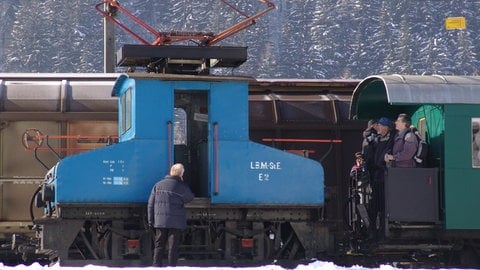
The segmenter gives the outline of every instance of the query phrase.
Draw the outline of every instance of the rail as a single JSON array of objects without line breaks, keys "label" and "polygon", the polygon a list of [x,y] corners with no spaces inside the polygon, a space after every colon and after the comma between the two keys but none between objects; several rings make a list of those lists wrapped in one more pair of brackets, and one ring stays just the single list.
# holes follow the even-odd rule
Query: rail
[{"label": "rail", "polygon": [[214,123],[214,164],[215,184],[215,192],[214,190],[215,195],[218,195],[219,191],[219,173],[218,154],[219,148],[218,150],[219,144],[218,124],[219,123]]},{"label": "rail", "polygon": [[168,168],[169,168],[173,165],[172,150],[172,145],[174,144],[172,134],[172,123],[171,121],[167,121],[167,140],[168,158]]},{"label": "rail", "polygon": [[262,141],[267,142],[273,142],[271,143],[278,142],[285,142],[304,143],[340,143],[343,141],[339,139],[299,139],[279,138],[263,138]]},{"label": "rail", "polygon": [[[118,136],[114,135],[45,135],[39,130],[34,128],[30,128],[25,131],[22,135],[22,144],[27,151],[34,151],[36,156],[38,151],[51,151],[60,159],[61,157],[58,151],[65,151],[69,154],[84,151],[90,150],[96,148],[95,146],[87,147],[53,147],[50,143],[50,139],[57,139],[74,140],[78,143],[87,144],[95,144],[110,145],[116,143],[118,140]],[[43,146],[45,143],[46,147]]]}]

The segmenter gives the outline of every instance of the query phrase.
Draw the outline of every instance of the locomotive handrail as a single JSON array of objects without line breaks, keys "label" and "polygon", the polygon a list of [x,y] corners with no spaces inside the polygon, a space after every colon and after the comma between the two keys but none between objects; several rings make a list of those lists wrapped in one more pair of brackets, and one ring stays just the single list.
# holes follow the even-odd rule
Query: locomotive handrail
[{"label": "locomotive handrail", "polygon": [[47,139],[47,137],[51,139],[73,139],[80,140],[99,139],[107,139],[107,144],[109,141],[110,143],[112,139],[118,139],[118,136],[116,135],[38,135],[39,139]]},{"label": "locomotive handrail", "polygon": [[329,154],[333,148],[333,143],[342,143],[342,140],[338,139],[301,139],[281,138],[263,138],[262,141],[275,143],[276,142],[281,142],[302,143],[330,143],[329,148],[325,154],[319,160],[319,162],[323,162],[323,161]]},{"label": "locomotive handrail", "polygon": [[216,121],[213,125],[214,129],[214,164],[215,184],[215,190],[214,192],[216,196],[219,192],[219,182],[218,167],[219,169],[218,160],[218,124]]},{"label": "locomotive handrail", "polygon": [[304,142],[313,143],[342,143],[342,140],[338,139],[300,139],[280,138],[263,138],[262,141],[267,142],[293,142],[306,143]]},{"label": "locomotive handrail", "polygon": [[[74,139],[78,141],[83,141],[89,143],[106,143],[109,145],[113,144],[119,137],[116,135],[45,135],[39,130],[34,128],[30,128],[25,131],[22,136],[22,144],[26,150],[41,149],[51,149],[51,145],[47,148],[42,148],[43,142],[52,139]],[[62,148],[55,148],[60,150],[79,149],[92,149],[90,148]],[[31,147],[29,142],[36,143]],[[97,139],[97,141],[89,141],[89,140]]]},{"label": "locomotive handrail", "polygon": [[[72,153],[80,151],[85,151],[95,149],[95,147],[51,147],[53,148],[57,151],[66,151]],[[24,149],[27,151],[39,151],[43,152],[46,151],[50,151],[52,150],[48,147],[35,147],[37,148],[29,149]]]},{"label": "locomotive handrail", "polygon": [[169,168],[173,165],[172,162],[172,146],[174,142],[173,143],[172,134],[172,123],[171,121],[167,121],[167,140],[168,158],[168,168]]},{"label": "locomotive handrail", "polygon": [[[88,143],[106,143],[108,146],[118,141],[118,136],[114,135],[45,135],[39,130],[34,128],[30,128],[25,131],[22,136],[22,144],[26,151],[34,151],[34,155],[35,159],[41,163],[44,168],[49,169],[46,164],[42,162],[38,156],[38,151],[51,151],[60,159],[62,158],[57,151],[66,151],[68,155],[72,153],[94,149],[96,147],[53,147],[50,143],[49,139],[74,139],[79,142]],[[45,141],[46,143],[46,147],[42,147]]]},{"label": "locomotive handrail", "polygon": [[46,144],[49,149],[56,155],[58,159],[61,159],[61,157],[52,147],[49,142],[49,137],[50,136],[46,135]]},{"label": "locomotive handrail", "polygon": [[34,156],[35,158],[44,168],[48,170],[49,168],[38,156],[38,151],[39,147],[36,147],[34,150]]}]

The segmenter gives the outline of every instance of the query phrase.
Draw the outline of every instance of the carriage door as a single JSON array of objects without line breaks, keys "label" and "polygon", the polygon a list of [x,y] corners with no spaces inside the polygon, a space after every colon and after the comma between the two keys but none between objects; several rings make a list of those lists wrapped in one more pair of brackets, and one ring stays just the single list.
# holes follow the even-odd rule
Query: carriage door
[{"label": "carriage door", "polygon": [[184,180],[188,183],[194,193],[198,197],[206,197],[208,193],[208,176],[207,172],[208,164],[207,146],[208,132],[208,91],[191,91],[177,90],[175,93],[174,126],[174,162],[184,164],[185,168]]}]

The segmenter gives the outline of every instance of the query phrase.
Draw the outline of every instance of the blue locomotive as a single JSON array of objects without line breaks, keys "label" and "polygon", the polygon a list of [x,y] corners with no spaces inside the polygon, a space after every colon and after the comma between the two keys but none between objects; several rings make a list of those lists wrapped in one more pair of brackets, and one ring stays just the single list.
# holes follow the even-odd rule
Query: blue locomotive
[{"label": "blue locomotive", "polygon": [[[280,221],[311,221],[311,214],[324,206],[324,171],[320,162],[253,142],[249,140],[248,105],[248,78],[151,74],[119,75],[111,94],[118,98],[118,115],[119,143],[64,158],[48,172],[45,183],[37,198],[37,205],[46,207],[47,215],[35,221],[40,233],[42,252],[51,254],[51,259],[66,265],[84,264],[89,261],[109,265],[123,265],[128,264],[149,265],[151,240],[150,233],[145,230],[145,204],[152,186],[166,174],[173,163],[180,162],[186,166],[186,180],[196,195],[196,199],[189,207],[189,220],[192,226],[187,243],[192,254],[229,259],[240,257],[262,260],[272,255],[264,255],[264,242],[275,241],[275,234],[280,234]],[[204,239],[213,232],[228,236]],[[214,246],[211,242],[221,240],[227,244]],[[58,233],[62,235],[62,241],[57,238]]]},{"label": "blue locomotive", "polygon": [[[249,141],[248,116],[248,82],[223,79],[197,78],[187,81],[180,77],[155,75],[143,76],[123,75],[118,78],[112,93],[119,101],[119,143],[105,148],[63,159],[52,172],[52,183],[55,187],[55,204],[70,203],[144,203],[152,185],[162,177],[174,162],[184,162],[190,171],[201,172],[187,178],[192,186],[198,187],[198,197],[209,197],[212,204],[220,204],[323,205],[323,169],[319,163]],[[300,178],[303,185],[311,186],[310,191],[303,190],[298,183]]]}]

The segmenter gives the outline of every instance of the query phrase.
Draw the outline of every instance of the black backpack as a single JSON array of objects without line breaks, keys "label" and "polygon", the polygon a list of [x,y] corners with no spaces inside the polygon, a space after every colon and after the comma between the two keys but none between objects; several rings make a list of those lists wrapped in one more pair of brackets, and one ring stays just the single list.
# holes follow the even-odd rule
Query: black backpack
[{"label": "black backpack", "polygon": [[[417,150],[413,158],[416,164],[416,167],[425,167],[427,157],[428,153],[428,145],[426,141],[422,139],[419,133],[415,130],[416,131],[411,131],[415,136],[417,140]],[[411,132],[406,132],[404,136],[404,140],[406,135]]]}]

